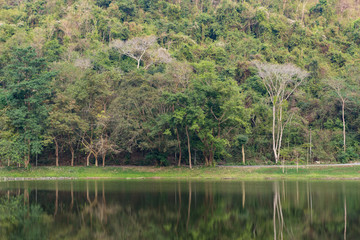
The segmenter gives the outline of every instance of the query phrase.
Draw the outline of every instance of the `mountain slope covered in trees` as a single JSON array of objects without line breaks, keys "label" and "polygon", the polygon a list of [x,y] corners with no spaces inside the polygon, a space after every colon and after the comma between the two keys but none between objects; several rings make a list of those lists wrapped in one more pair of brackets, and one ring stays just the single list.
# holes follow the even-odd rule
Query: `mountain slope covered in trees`
[{"label": "mountain slope covered in trees", "polygon": [[96,164],[201,164],[212,165],[219,161],[241,162],[243,151],[248,162],[266,163],[274,160],[272,148],[272,102],[254,63],[292,64],[308,72],[309,76],[281,106],[287,123],[284,129],[280,158],[289,161],[297,160],[346,161],[358,159],[360,148],[360,89],[360,2],[356,0],[307,0],[283,1],[179,0],[168,1],[154,0],[34,0],[0,0],[0,159],[3,165],[10,164],[42,164],[71,165]]}]

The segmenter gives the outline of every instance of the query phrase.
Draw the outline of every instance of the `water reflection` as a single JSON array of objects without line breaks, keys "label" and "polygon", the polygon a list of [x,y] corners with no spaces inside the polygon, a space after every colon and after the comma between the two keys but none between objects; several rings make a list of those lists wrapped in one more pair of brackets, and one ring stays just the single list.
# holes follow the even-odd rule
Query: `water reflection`
[{"label": "water reflection", "polygon": [[[283,239],[284,219],[282,211],[281,199],[280,198],[279,184],[278,182],[274,182],[274,192],[273,211],[273,220],[274,234],[274,238],[275,240],[278,239],[278,234],[280,237],[280,239]],[[283,186],[283,195],[285,199],[285,193],[284,184]]]},{"label": "water reflection", "polygon": [[359,236],[360,190],[360,182],[298,182],[294,181],[266,182],[201,182],[127,181],[35,181],[31,182],[0,182],[0,239],[174,239],[355,239]]}]

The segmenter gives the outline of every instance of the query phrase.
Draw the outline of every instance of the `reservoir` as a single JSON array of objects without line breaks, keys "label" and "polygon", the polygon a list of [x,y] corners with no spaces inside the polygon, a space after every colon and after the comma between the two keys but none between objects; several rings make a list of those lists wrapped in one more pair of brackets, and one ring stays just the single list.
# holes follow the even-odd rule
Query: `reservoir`
[{"label": "reservoir", "polygon": [[194,181],[182,180],[142,179],[140,180],[86,180],[16,181],[0,182],[0,239],[357,239],[360,235],[360,181],[239,181],[228,180],[208,181],[204,180]]}]

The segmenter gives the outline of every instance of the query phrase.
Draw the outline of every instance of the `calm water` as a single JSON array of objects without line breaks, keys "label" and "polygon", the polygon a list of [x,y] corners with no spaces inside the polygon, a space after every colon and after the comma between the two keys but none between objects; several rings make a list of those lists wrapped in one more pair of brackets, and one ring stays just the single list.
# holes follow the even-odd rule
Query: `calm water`
[{"label": "calm water", "polygon": [[48,181],[4,182],[0,183],[0,239],[147,239],[360,239],[360,182],[323,182],[267,181],[261,182],[207,181],[199,182],[147,180],[129,180],[123,181],[96,180],[92,181]]}]

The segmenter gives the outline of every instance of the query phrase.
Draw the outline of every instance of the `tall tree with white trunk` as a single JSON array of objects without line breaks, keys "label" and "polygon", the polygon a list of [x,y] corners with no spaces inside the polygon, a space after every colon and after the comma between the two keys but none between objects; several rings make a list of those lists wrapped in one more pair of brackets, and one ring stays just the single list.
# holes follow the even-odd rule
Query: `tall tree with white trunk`
[{"label": "tall tree with white trunk", "polygon": [[349,100],[350,95],[351,97],[351,92],[350,87],[345,83],[347,82],[343,79],[338,78],[335,78],[327,80],[327,84],[334,90],[337,96],[338,96],[341,103],[342,109],[342,113],[343,133],[343,148],[344,154],[346,151],[346,131],[345,112],[345,105]]},{"label": "tall tree with white trunk", "polygon": [[308,73],[292,64],[281,64],[283,65],[275,64],[258,62],[254,62],[254,65],[258,68],[258,73],[269,95],[270,100],[272,104],[272,110],[273,116],[272,127],[273,149],[276,164],[280,158],[280,152],[282,140],[284,129],[288,122],[290,121],[291,117],[285,118],[283,115],[284,109],[283,109],[287,102],[287,101],[292,94],[308,75]]}]

